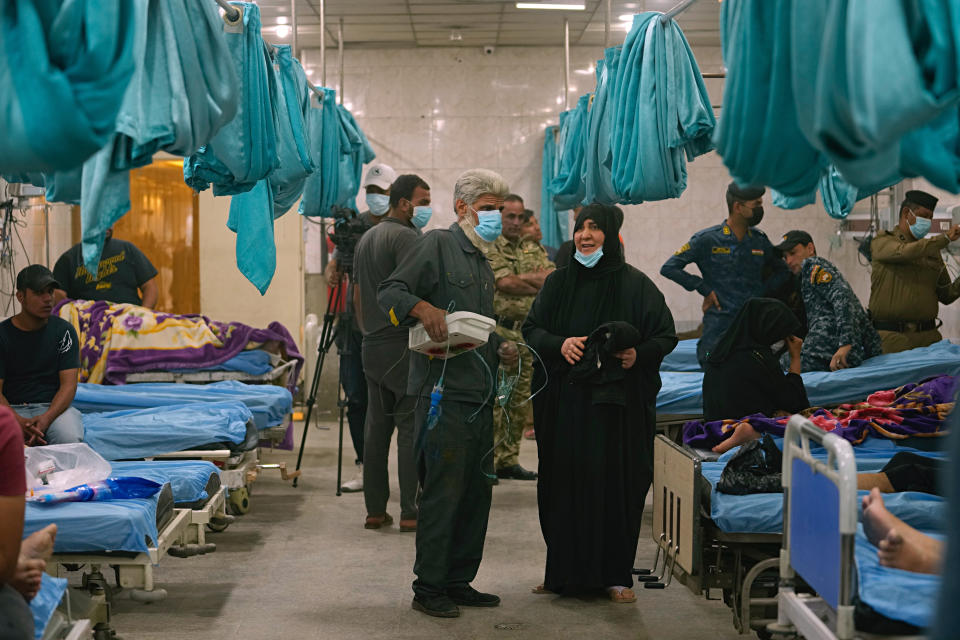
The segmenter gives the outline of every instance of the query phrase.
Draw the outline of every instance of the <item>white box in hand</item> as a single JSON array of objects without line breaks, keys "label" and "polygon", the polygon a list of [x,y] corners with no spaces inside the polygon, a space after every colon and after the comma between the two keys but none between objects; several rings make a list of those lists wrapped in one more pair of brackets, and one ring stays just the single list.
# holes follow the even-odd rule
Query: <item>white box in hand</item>
[{"label": "white box in hand", "polygon": [[448,334],[447,342],[435,342],[430,339],[422,323],[417,324],[409,330],[408,339],[408,345],[410,349],[429,356],[442,359],[449,358],[474,349],[486,343],[489,335],[496,327],[495,320],[486,316],[466,311],[460,311],[446,315]]}]

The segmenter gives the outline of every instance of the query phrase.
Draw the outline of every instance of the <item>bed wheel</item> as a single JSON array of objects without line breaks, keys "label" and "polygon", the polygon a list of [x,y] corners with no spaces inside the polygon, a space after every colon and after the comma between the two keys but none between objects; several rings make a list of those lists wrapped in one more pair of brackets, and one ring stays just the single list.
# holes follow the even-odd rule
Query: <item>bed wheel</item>
[{"label": "bed wheel", "polygon": [[202,545],[198,545],[198,550],[199,554],[203,555],[208,553],[212,553],[216,551],[217,547],[215,543],[205,543]]},{"label": "bed wheel", "polygon": [[168,554],[174,557],[183,558],[191,557],[201,553],[197,544],[188,544],[184,545],[179,545],[171,546],[168,550]]},{"label": "bed wheel", "polygon": [[220,521],[211,521],[206,525],[209,531],[214,532],[221,532],[225,530],[229,526],[230,522]]},{"label": "bed wheel", "polygon": [[161,601],[167,597],[167,593],[165,589],[157,588],[151,591],[148,591],[140,589],[134,589],[130,591],[130,596],[132,600],[143,603],[153,603]]},{"label": "bed wheel", "polygon": [[228,505],[231,513],[235,515],[243,515],[247,513],[250,507],[249,498],[249,492],[245,486],[230,492]]},{"label": "bed wheel", "polygon": [[93,640],[115,640],[117,636],[115,631],[107,623],[98,623],[94,629],[93,634]]}]

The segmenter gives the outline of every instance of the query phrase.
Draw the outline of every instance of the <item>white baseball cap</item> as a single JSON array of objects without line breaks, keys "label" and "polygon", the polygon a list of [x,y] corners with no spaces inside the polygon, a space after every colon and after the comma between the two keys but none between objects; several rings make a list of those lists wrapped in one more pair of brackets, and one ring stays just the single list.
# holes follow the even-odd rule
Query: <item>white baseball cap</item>
[{"label": "white baseball cap", "polygon": [[374,164],[368,170],[361,186],[365,188],[372,185],[380,188],[384,190],[388,190],[397,177],[396,171],[391,167],[385,164]]}]

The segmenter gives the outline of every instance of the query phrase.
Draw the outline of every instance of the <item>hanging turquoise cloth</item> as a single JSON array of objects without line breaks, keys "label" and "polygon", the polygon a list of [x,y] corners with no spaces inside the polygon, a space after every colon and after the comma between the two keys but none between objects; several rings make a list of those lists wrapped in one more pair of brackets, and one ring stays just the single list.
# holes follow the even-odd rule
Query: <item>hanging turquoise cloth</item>
[{"label": "hanging turquoise cloth", "polygon": [[266,292],[275,271],[276,253],[273,231],[275,210],[273,193],[267,177],[279,166],[277,132],[279,127],[277,113],[280,87],[271,58],[271,50],[261,37],[260,9],[255,3],[232,2],[242,13],[242,24],[225,26],[224,32],[230,60],[239,73],[241,90],[237,115],[218,132],[208,144],[202,147],[183,164],[186,183],[198,191],[212,186],[214,195],[233,195],[227,226],[237,234],[236,259],[239,270],[262,294]]},{"label": "hanging turquoise cloth", "polygon": [[646,12],[634,16],[632,27],[623,45],[611,94],[614,121],[611,129],[612,181],[621,203],[634,204],[645,201],[679,197],[686,187],[686,162],[710,150],[716,120],[697,63],[678,25],[657,12]]},{"label": "hanging turquoise cloth", "polygon": [[[137,4],[134,56],[136,69],[117,119],[115,132],[110,141],[83,165],[81,180],[81,218],[84,263],[90,272],[96,274],[106,230],[130,210],[129,170],[149,164],[157,151],[163,150],[175,155],[191,155],[236,115],[240,81],[231,65],[222,64],[230,56],[224,36],[224,24],[214,4],[189,0],[151,0]],[[77,192],[75,188],[65,190],[62,186],[74,187],[76,175],[56,175],[56,199],[69,198]]]},{"label": "hanging turquoise cloth", "polygon": [[617,74],[621,51],[620,47],[612,47],[605,50],[605,58],[596,62],[596,89],[587,114],[585,144],[585,154],[582,168],[585,193],[583,204],[595,203],[616,204],[621,200],[613,185],[611,170],[612,157],[610,143],[611,122],[613,109],[610,104],[610,91],[613,77]]},{"label": "hanging turquoise cloth", "polygon": [[359,190],[363,165],[373,161],[376,155],[367,138],[356,122],[352,114],[341,105],[337,105],[337,110],[341,128],[341,153],[339,167],[338,194],[335,202],[336,206],[344,207],[357,211],[355,199]]},{"label": "hanging turquoise cloth", "polygon": [[278,166],[269,176],[270,187],[273,193],[275,217],[279,217],[288,211],[301,196],[307,176],[314,170],[306,123],[309,107],[309,91],[306,76],[299,62],[292,55],[290,45],[276,45],[273,53],[279,71],[275,76],[278,83],[277,96],[278,148]]},{"label": "hanging turquoise cloth", "polygon": [[[739,0],[723,3],[721,10],[721,31],[724,63],[727,68],[722,113],[715,137],[716,148],[734,179],[744,184],[767,185],[787,196],[806,198],[814,192],[827,163],[804,135],[798,122],[794,89],[793,56],[799,44],[791,40],[792,1]],[[809,58],[816,58],[817,47],[809,47],[804,54]]]},{"label": "hanging turquoise cloth", "polygon": [[579,98],[575,108],[561,113],[559,117],[559,133],[557,141],[557,154],[555,158],[556,171],[550,189],[553,196],[553,206],[557,209],[569,209],[579,205],[583,201],[585,194],[585,186],[582,179],[585,144],[586,115],[591,94],[585,94]]},{"label": "hanging turquoise cloth", "polygon": [[[896,183],[900,179],[887,183],[881,183],[865,188],[858,188],[848,182],[835,166],[829,166],[819,181],[819,190],[824,208],[830,217],[837,219],[846,219],[853,209],[856,202],[872,195]],[[773,204],[778,207],[786,209],[796,209],[816,202],[816,193],[812,192],[805,196],[790,197],[773,190]]]},{"label": "hanging turquoise cloth", "polygon": [[356,210],[355,198],[359,188],[363,164],[371,162],[375,158],[375,154],[365,135],[347,109],[336,104],[336,91],[327,88],[311,87],[310,106],[308,117],[308,129],[314,164],[320,168],[307,178],[299,210],[302,215],[313,217],[332,216],[332,207],[344,207]]},{"label": "hanging turquoise cloth", "polygon": [[307,127],[310,143],[313,163],[318,169],[306,179],[303,195],[299,208],[299,214],[311,217],[331,216],[331,209],[336,203],[339,190],[339,172],[341,135],[340,116],[337,108],[335,91],[329,88],[315,87],[310,85],[310,108],[308,112]]},{"label": "hanging turquoise cloth", "polygon": [[135,0],[6,0],[0,4],[0,87],[0,167],[0,171],[28,172],[76,168],[106,144],[115,127],[116,119],[134,70]]},{"label": "hanging turquoise cloth", "polygon": [[558,212],[554,207],[551,187],[557,170],[556,159],[557,139],[559,135],[558,126],[554,125],[546,128],[543,148],[541,188],[540,224],[543,237],[542,244],[549,247],[558,248],[569,236],[569,221],[567,211]]}]

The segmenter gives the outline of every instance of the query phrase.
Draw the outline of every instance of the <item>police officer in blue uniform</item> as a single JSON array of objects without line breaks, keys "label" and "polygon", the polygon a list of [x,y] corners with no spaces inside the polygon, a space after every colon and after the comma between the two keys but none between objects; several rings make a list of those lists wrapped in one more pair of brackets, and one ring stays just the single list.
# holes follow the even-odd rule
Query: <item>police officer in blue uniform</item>
[{"label": "police officer in blue uniform", "polygon": [[[703,296],[703,333],[697,345],[697,357],[702,366],[709,353],[729,326],[744,303],[750,298],[767,295],[780,287],[790,279],[789,271],[765,234],[756,227],[763,218],[762,197],[765,191],[763,187],[741,187],[731,181],[726,194],[728,217],[723,223],[699,231],[664,264],[659,273],[691,291],[696,291]],[[695,262],[702,275],[698,276],[685,271],[685,266]]]}]

